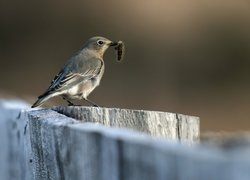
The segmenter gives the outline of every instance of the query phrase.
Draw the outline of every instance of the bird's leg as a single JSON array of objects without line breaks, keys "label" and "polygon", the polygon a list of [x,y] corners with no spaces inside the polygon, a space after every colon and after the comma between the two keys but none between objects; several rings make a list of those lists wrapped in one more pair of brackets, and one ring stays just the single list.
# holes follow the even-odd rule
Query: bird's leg
[{"label": "bird's leg", "polygon": [[86,98],[83,99],[95,107],[99,107],[97,104],[91,101]]},{"label": "bird's leg", "polygon": [[74,106],[74,104],[66,98],[65,97],[61,97],[68,102],[68,106]]},{"label": "bird's leg", "polygon": [[66,101],[68,102],[68,106],[74,106],[74,105],[71,101],[67,100]]}]

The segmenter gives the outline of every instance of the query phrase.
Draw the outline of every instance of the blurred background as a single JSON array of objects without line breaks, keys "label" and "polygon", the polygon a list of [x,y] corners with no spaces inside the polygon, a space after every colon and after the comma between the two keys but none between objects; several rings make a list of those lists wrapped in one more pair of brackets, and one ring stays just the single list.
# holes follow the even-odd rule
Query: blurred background
[{"label": "blurred background", "polygon": [[[201,120],[201,131],[237,131],[250,129],[250,1],[244,0],[216,0],[162,1],[158,0],[152,1],[134,0],[119,1],[113,0],[99,1],[95,0],[89,1],[78,0],[68,1],[53,1],[49,0],[39,1],[26,0],[20,1],[0,0],[0,91],[1,97],[12,96],[22,98],[32,103],[48,86],[50,82],[58,72],[68,58],[78,50],[88,38],[98,35],[104,36],[112,40],[123,40],[126,45],[126,54],[122,63],[117,63],[114,49],[110,49],[105,55],[106,70],[100,86],[90,95],[89,99],[105,107],[115,107],[173,112],[199,116]],[[47,105],[67,104],[59,97],[51,100]]]}]

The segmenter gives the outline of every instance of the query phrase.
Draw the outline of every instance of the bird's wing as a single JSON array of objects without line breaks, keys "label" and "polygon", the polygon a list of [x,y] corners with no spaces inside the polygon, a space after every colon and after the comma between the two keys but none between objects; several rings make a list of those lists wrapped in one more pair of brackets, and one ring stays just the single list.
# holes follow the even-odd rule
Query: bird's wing
[{"label": "bird's wing", "polygon": [[83,61],[80,60],[75,63],[70,63],[66,64],[64,68],[56,75],[54,79],[51,83],[47,90],[44,94],[50,94],[55,92],[59,92],[65,90],[66,90],[82,82],[90,79],[93,78],[99,74],[103,65],[103,61],[100,59],[96,58],[92,58],[87,60]]}]

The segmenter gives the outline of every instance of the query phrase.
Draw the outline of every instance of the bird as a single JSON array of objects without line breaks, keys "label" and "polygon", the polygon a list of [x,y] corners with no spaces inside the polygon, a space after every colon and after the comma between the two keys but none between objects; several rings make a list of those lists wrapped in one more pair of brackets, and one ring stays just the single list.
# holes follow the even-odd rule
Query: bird
[{"label": "bird", "polygon": [[34,108],[42,105],[46,101],[55,96],[60,96],[69,103],[67,105],[74,105],[71,100],[77,99],[86,101],[92,105],[98,107],[98,105],[92,101],[88,99],[88,95],[100,84],[100,81],[104,73],[104,63],[103,56],[106,50],[111,46],[117,46],[119,42],[114,42],[104,37],[99,36],[95,36],[87,40],[83,47],[70,58],[59,72],[52,81],[50,85],[44,93],[38,97],[38,100],[30,107]]}]

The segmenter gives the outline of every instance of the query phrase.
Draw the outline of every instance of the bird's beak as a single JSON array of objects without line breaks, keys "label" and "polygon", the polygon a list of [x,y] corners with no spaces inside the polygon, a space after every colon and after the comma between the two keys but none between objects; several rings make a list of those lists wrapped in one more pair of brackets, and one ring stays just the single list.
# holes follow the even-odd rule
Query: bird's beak
[{"label": "bird's beak", "polygon": [[117,46],[119,44],[116,42],[112,42],[108,45],[113,46]]}]

